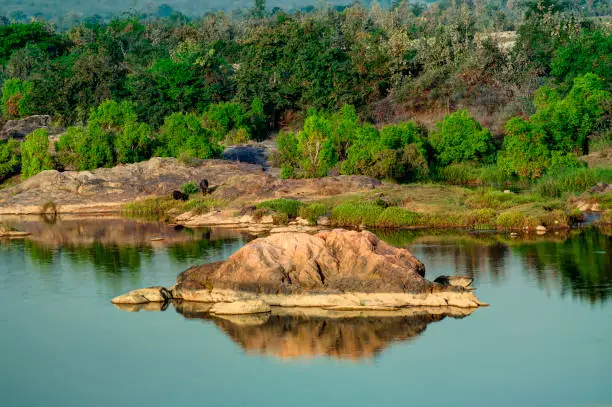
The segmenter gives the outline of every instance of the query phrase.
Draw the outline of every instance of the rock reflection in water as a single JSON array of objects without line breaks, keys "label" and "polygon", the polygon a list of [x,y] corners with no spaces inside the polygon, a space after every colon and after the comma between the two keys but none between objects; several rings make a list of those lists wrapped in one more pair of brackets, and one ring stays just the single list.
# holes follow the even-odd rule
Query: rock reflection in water
[{"label": "rock reflection in water", "polygon": [[[409,308],[397,311],[334,311],[317,308],[273,308],[272,313],[266,314],[217,316],[208,314],[212,304],[175,301],[174,306],[177,312],[188,319],[198,319],[213,323],[248,353],[269,355],[285,359],[318,357],[322,356],[343,359],[352,359],[373,358],[393,343],[413,340],[422,334],[430,323],[441,321],[448,316],[458,318],[462,318],[472,313],[473,309],[444,308]],[[144,304],[143,310],[162,310],[163,304]],[[120,309],[133,312],[139,310],[138,306],[116,306]]]}]

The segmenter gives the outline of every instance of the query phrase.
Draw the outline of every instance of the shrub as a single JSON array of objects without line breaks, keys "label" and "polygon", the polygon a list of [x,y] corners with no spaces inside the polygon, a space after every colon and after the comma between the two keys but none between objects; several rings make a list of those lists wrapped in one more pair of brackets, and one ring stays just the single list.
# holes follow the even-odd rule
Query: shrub
[{"label": "shrub", "polygon": [[246,136],[247,142],[250,137],[248,129],[248,123],[247,112],[239,103],[229,102],[223,102],[210,105],[203,117],[204,126],[213,132],[215,141],[219,142],[223,141],[230,132],[242,129]]},{"label": "shrub", "polygon": [[199,192],[200,190],[199,185],[194,182],[188,182],[182,185],[182,192],[186,195],[190,195]]},{"label": "shrub", "polygon": [[287,179],[294,178],[295,176],[295,170],[293,166],[289,164],[282,164],[281,169],[280,175],[281,179]]},{"label": "shrub", "polygon": [[113,140],[118,163],[134,163],[148,159],[151,155],[153,142],[151,128],[146,124],[133,122],[127,124],[123,130],[115,136]]},{"label": "shrub", "polygon": [[376,226],[386,228],[398,228],[415,226],[419,224],[421,217],[418,213],[399,207],[391,207],[384,209],[376,221]]},{"label": "shrub", "polygon": [[432,132],[430,137],[430,141],[436,153],[439,163],[443,166],[453,163],[469,161],[480,162],[488,161],[491,155],[494,151],[490,132],[482,127],[470,114],[467,110],[459,110],[447,116],[437,125],[436,131]]},{"label": "shrub", "polygon": [[21,163],[21,156],[20,147],[21,143],[11,138],[5,141],[0,140],[0,182],[13,175],[18,173]]},{"label": "shrub", "polygon": [[48,133],[46,129],[38,129],[27,135],[25,140],[21,148],[21,163],[22,179],[26,179],[44,170],[53,169],[53,162],[49,150],[49,146]]},{"label": "shrub", "polygon": [[372,204],[358,203],[344,203],[337,206],[332,210],[330,220],[334,226],[352,227],[369,226],[376,226],[379,217],[384,209],[380,206]]},{"label": "shrub", "polygon": [[327,206],[323,204],[317,203],[312,203],[312,204],[301,206],[299,212],[299,217],[306,219],[309,223],[313,225],[317,223],[318,218],[325,215],[329,210]]},{"label": "shrub", "polygon": [[297,200],[281,198],[258,203],[256,207],[259,209],[268,209],[277,213],[282,214],[286,214],[290,218],[295,218],[298,216],[300,208],[303,206],[303,203]]},{"label": "shrub", "polygon": [[196,115],[183,113],[174,113],[164,119],[164,124],[160,130],[159,139],[159,147],[155,154],[162,156],[181,157],[191,157],[204,159],[214,157],[220,153],[220,147],[213,139],[213,132],[202,127],[200,120]]}]

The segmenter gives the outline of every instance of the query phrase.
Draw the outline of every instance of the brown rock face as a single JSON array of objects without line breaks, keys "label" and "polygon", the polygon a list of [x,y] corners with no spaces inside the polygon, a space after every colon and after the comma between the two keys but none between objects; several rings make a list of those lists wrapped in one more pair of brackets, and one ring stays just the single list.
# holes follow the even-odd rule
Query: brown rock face
[{"label": "brown rock face", "polygon": [[408,250],[393,247],[382,241],[370,232],[337,229],[312,235],[304,233],[280,233],[252,241],[229,258],[226,262],[194,267],[180,274],[178,278],[178,288],[183,290],[212,289],[229,289],[261,293],[280,294],[329,292],[398,293],[425,293],[431,291],[432,284],[424,279],[425,267]]},{"label": "brown rock face", "polygon": [[198,183],[203,179],[208,180],[212,197],[233,202],[241,200],[250,202],[281,197],[291,197],[295,198],[327,196],[353,191],[369,190],[378,186],[381,182],[368,177],[358,176],[342,176],[313,180],[283,180],[266,172],[258,165],[218,160],[199,160],[186,164],[174,158],[155,158],[135,164],[120,165],[113,168],[101,168],[90,171],[70,171],[60,172],[53,170],[44,171],[11,188],[0,190],[0,214],[39,214],[44,204],[51,201],[56,204],[58,213],[85,213],[120,212],[121,205],[142,198],[160,196],[170,196],[173,190],[180,189],[184,183],[191,181]]}]

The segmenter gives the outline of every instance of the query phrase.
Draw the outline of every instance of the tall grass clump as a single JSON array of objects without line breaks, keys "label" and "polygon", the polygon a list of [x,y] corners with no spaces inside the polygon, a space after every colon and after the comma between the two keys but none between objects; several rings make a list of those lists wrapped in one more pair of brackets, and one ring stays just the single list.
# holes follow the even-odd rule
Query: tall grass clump
[{"label": "tall grass clump", "polygon": [[496,224],[499,228],[506,229],[520,229],[526,227],[535,227],[539,223],[536,219],[528,217],[524,214],[518,211],[509,211],[500,214],[496,220]]},{"label": "tall grass clump", "polygon": [[479,171],[472,163],[455,163],[439,169],[437,176],[438,180],[447,184],[454,185],[461,185],[459,186],[478,184],[479,182]]},{"label": "tall grass clump", "polygon": [[191,199],[183,204],[182,209],[186,211],[190,211],[196,215],[207,213],[216,208],[223,207],[226,203],[217,199],[208,196],[199,198]]},{"label": "tall grass clump", "polygon": [[266,209],[270,210],[279,214],[285,214],[289,218],[296,218],[299,214],[300,209],[303,205],[303,203],[297,200],[282,198],[276,199],[262,202],[256,205],[257,209]]},{"label": "tall grass clump", "polygon": [[413,227],[418,225],[422,217],[418,213],[399,207],[389,207],[384,209],[377,219],[376,226],[383,228],[398,228]]},{"label": "tall grass clump", "polygon": [[507,193],[484,188],[478,190],[475,194],[468,198],[465,202],[467,206],[473,209],[482,209],[486,208],[499,209],[507,209],[515,206],[538,201],[539,197],[535,195]]},{"label": "tall grass clump", "polygon": [[380,206],[372,204],[362,203],[344,203],[337,206],[332,210],[330,219],[332,224],[335,226],[349,227],[370,226],[377,226],[378,219],[384,209]]},{"label": "tall grass clump", "polygon": [[127,204],[122,207],[122,213],[124,216],[149,219],[161,219],[165,218],[170,210],[175,209],[182,209],[185,204],[184,202],[175,200],[170,197],[158,197],[156,198],[151,198],[140,200]]},{"label": "tall grass clump", "polygon": [[548,197],[559,197],[566,193],[577,193],[586,191],[599,182],[612,182],[612,169],[601,169],[575,168],[566,170],[555,174],[548,175],[535,185],[535,189],[540,195]]},{"label": "tall grass clump", "polygon": [[319,217],[323,216],[329,212],[329,208],[325,205],[320,203],[312,203],[312,204],[301,206],[299,212],[299,216],[307,220],[312,225],[316,224]]}]

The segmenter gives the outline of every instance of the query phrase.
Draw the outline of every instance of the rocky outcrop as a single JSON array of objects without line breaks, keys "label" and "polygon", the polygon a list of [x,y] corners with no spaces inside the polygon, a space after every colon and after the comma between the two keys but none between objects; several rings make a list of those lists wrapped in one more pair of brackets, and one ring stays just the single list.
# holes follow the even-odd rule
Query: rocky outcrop
[{"label": "rocky outcrop", "polygon": [[0,139],[4,140],[8,138],[14,138],[20,140],[24,139],[27,135],[40,128],[48,128],[51,123],[51,117],[47,115],[36,115],[17,120],[10,120],[6,122],[0,131]]},{"label": "rocky outcrop", "polygon": [[[319,307],[338,310],[391,310],[409,306],[474,308],[483,305],[474,295],[467,278],[448,278],[432,282],[425,279],[425,266],[407,250],[393,247],[379,239],[371,232],[336,229],[312,235],[304,233],[281,233],[254,240],[223,262],[212,263],[190,268],[178,276],[177,285],[170,290],[173,298],[188,301],[215,303],[253,301],[263,301],[270,306],[293,307]],[[122,297],[116,297],[113,302],[122,302]]]},{"label": "rocky outcrop", "polygon": [[407,250],[395,248],[377,238],[373,233],[365,231],[358,232],[338,229],[312,235],[304,233],[280,233],[256,240],[248,244],[216,268],[209,265],[192,268],[181,274],[177,280],[179,289],[200,289],[210,287],[250,292],[274,294],[294,294],[309,291],[342,292],[385,293],[425,292],[429,285],[424,278],[425,266]]},{"label": "rocky outcrop", "polygon": [[[148,197],[170,196],[173,190],[181,189],[182,185],[189,181],[199,183],[203,178],[209,181],[211,197],[237,204],[242,200],[250,202],[281,197],[312,198],[371,189],[381,183],[369,177],[357,176],[342,176],[313,180],[284,180],[264,172],[261,166],[257,165],[219,160],[197,160],[186,164],[174,158],[155,158],[143,162],[81,172],[71,171],[59,172],[54,170],[44,171],[11,188],[0,190],[0,214],[39,214],[44,203],[55,202],[58,213],[118,213],[123,204]],[[192,223],[202,227],[211,223]]]}]

